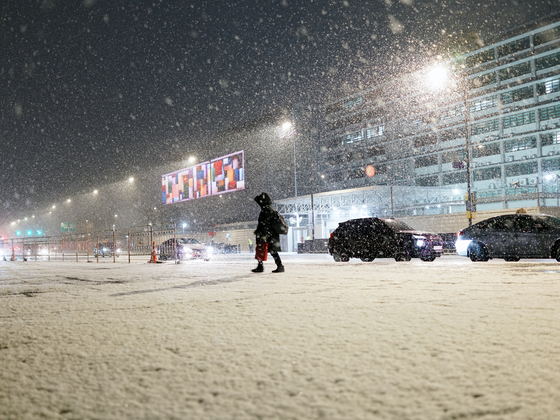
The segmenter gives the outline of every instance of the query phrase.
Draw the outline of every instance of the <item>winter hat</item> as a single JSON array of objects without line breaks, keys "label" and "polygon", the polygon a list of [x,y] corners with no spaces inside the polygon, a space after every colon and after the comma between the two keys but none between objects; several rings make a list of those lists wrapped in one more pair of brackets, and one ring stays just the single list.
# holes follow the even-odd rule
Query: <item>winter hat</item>
[{"label": "winter hat", "polygon": [[262,207],[266,205],[271,205],[272,203],[272,201],[270,197],[267,193],[264,192],[254,198],[255,202],[257,202],[258,205]]}]

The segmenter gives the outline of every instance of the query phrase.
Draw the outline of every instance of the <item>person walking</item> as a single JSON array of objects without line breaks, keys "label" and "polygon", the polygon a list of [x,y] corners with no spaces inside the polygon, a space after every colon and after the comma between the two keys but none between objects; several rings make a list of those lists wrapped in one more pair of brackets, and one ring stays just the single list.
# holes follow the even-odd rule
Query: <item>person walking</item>
[{"label": "person walking", "polygon": [[253,242],[250,238],[246,239],[248,240],[248,245],[250,254],[251,253],[253,253]]},{"label": "person walking", "polygon": [[265,253],[264,258],[258,253],[262,246],[268,245],[268,251],[273,258],[277,266],[273,273],[280,273],[285,271],[285,270],[278,252],[281,252],[280,238],[280,234],[278,225],[280,220],[285,227],[287,234],[287,226],[281,216],[272,207],[272,201],[269,195],[263,192],[254,199],[261,209],[258,219],[258,225],[254,233],[256,237],[257,247],[257,254],[255,257],[258,261],[258,266],[251,271],[257,273],[264,272],[263,259],[267,259]]}]

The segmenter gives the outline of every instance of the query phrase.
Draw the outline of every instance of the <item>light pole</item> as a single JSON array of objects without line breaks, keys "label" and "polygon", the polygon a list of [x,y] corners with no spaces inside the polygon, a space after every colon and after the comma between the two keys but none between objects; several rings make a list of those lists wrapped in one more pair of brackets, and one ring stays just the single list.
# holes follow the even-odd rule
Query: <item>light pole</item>
[{"label": "light pole", "polygon": [[473,203],[471,191],[470,163],[470,146],[469,141],[468,118],[468,91],[467,78],[465,73],[461,74],[463,85],[464,115],[465,144],[466,150],[466,166],[467,188],[467,207],[466,211],[471,214],[467,214],[468,218],[468,223],[470,227],[472,223]]},{"label": "light pole", "polygon": [[[548,181],[555,180],[556,185],[556,189],[557,207],[560,207],[559,187],[559,185],[560,175],[556,174],[549,174],[545,176],[545,179],[550,180]],[[537,187],[538,189],[538,184]]]},{"label": "light pole", "polygon": [[[463,94],[464,116],[465,144],[465,155],[467,190],[467,196],[466,209],[469,227],[472,225],[472,215],[474,208],[473,196],[471,191],[470,160],[470,148],[468,122],[469,118],[468,97],[468,91],[467,76],[464,71],[454,77],[461,78]],[[449,79],[449,70],[445,67],[441,65],[437,65],[428,70],[427,77],[429,83],[432,89],[441,89],[446,84]]]},{"label": "light pole", "polygon": [[296,198],[298,196],[297,189],[297,176],[296,151],[296,147],[295,136],[296,132],[294,122],[294,117],[292,112],[292,122],[285,122],[282,127],[282,133],[280,136],[280,138],[292,137],[293,143],[294,167],[294,194]]}]

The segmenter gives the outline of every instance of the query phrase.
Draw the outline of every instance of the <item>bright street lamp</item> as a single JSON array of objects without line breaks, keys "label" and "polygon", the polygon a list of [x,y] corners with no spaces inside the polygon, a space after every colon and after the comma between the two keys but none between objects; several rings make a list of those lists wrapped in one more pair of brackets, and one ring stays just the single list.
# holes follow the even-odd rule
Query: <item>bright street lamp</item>
[{"label": "bright street lamp", "polygon": [[293,112],[292,115],[292,122],[288,121],[282,124],[282,133],[280,136],[280,138],[292,137],[293,141],[294,159],[294,194],[296,198],[298,194],[297,191],[297,186],[296,153],[296,149],[295,136],[296,132],[295,130],[295,126],[293,122]]},{"label": "bright street lamp", "polygon": [[[468,99],[468,90],[467,77],[466,73],[462,72],[459,74],[454,74],[455,79],[461,79],[463,97],[464,111],[465,150],[466,152],[465,158],[467,185],[467,198],[466,209],[469,227],[472,225],[472,215],[474,208],[473,197],[471,192],[470,159],[470,149],[468,123],[469,116]],[[442,89],[449,84],[450,77],[452,74],[447,68],[440,64],[434,66],[427,71],[426,78],[429,86],[434,90]]]}]

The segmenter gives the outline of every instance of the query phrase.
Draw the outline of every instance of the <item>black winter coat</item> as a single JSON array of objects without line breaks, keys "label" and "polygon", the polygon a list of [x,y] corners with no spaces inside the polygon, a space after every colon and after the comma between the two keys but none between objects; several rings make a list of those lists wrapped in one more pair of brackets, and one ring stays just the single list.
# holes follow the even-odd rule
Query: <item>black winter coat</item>
[{"label": "black winter coat", "polygon": [[277,212],[271,206],[267,195],[268,200],[262,200],[262,195],[256,197],[255,200],[261,207],[261,211],[258,218],[258,225],[255,231],[256,239],[258,241],[263,241],[269,243],[269,251],[274,252],[281,252],[280,236],[274,228],[275,226]]}]

